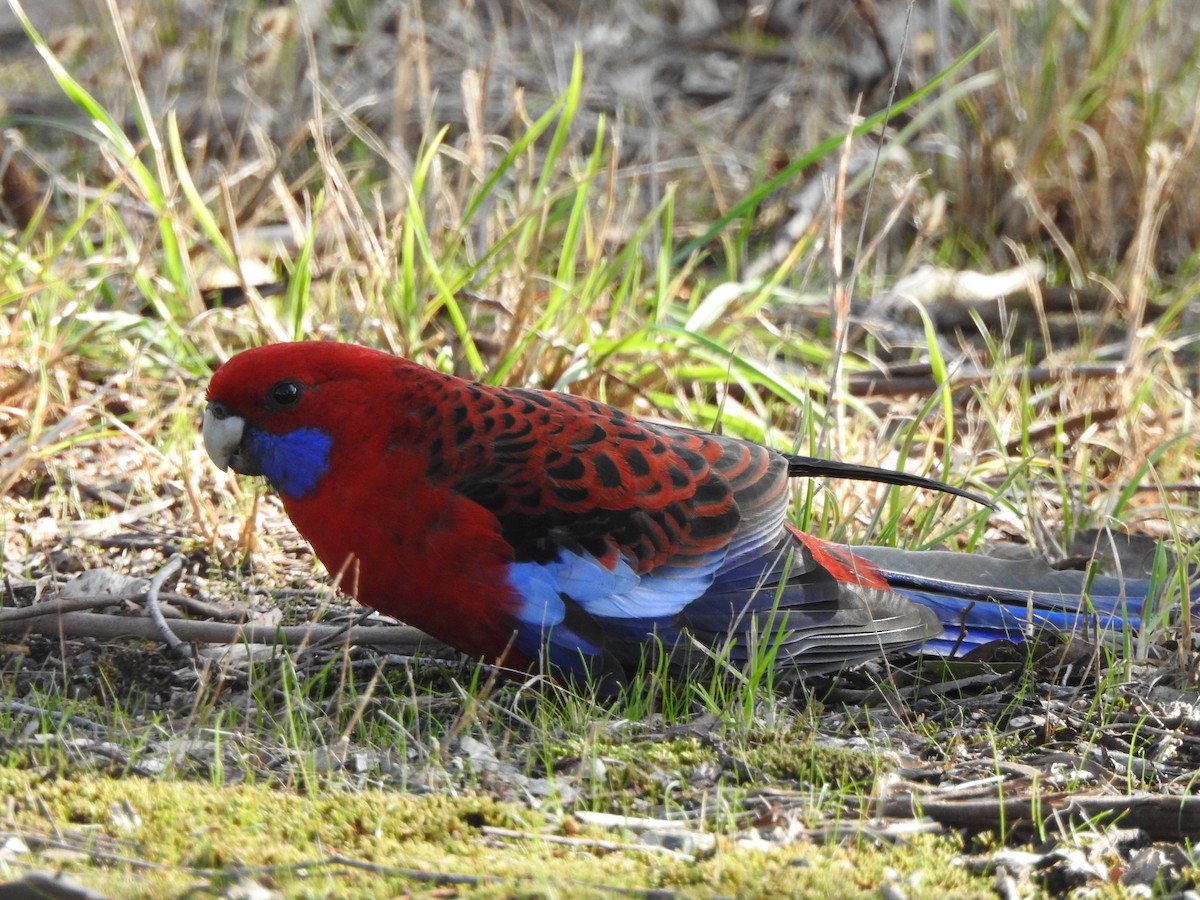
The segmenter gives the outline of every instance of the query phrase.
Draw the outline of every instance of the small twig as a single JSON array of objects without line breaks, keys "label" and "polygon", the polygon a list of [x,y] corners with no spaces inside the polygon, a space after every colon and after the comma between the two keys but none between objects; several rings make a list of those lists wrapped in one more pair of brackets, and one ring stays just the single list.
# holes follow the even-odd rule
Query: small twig
[{"label": "small twig", "polygon": [[144,596],[144,591],[124,592],[114,594],[67,598],[57,598],[51,601],[37,602],[28,606],[17,606],[0,610],[0,633],[13,630],[8,624],[19,621],[66,614],[119,605]]},{"label": "small twig", "polygon": [[[414,654],[419,650],[424,654],[452,653],[443,645],[414,628],[402,626],[345,627],[315,624],[291,626],[277,626],[212,622],[181,619],[173,621],[172,632],[183,641],[214,644],[279,644],[295,647],[314,642],[340,638],[352,645],[374,647],[395,652]],[[77,638],[88,637],[104,640],[133,637],[154,640],[162,635],[148,616],[51,611],[18,619],[0,614],[0,634],[22,634],[31,632],[56,637]]]},{"label": "small twig", "polygon": [[15,714],[53,718],[58,720],[60,724],[77,726],[94,731],[104,731],[105,727],[98,722],[75,714],[54,710],[45,709],[19,701],[11,700],[4,703],[3,708],[11,714]]},{"label": "small twig", "polygon": [[485,825],[481,829],[482,833],[489,836],[512,840],[539,841],[575,847],[620,852],[642,852],[665,855],[681,861],[694,862],[696,858],[694,854],[690,854],[657,844],[620,842],[610,840],[535,833]]},{"label": "small twig", "polygon": [[958,634],[949,654],[950,659],[958,657],[961,646],[968,634],[967,617],[975,608],[977,601],[972,599],[963,609],[960,615],[959,620]]},{"label": "small twig", "polygon": [[[10,598],[11,607],[0,609],[0,624],[8,622],[120,606],[128,602],[145,598],[145,590],[139,590],[65,598],[61,597],[24,606],[17,606],[15,597]],[[232,610],[224,610],[214,604],[178,593],[159,593],[160,601],[215,620],[244,620],[249,614],[244,607]],[[8,630],[0,626],[0,631]]]},{"label": "small twig", "polygon": [[176,593],[162,593],[159,600],[178,608],[192,615],[218,621],[245,621],[252,615],[245,603],[235,603],[232,608],[223,608],[217,604],[184,594]]},{"label": "small twig", "polygon": [[72,839],[59,833],[54,837],[23,831],[6,831],[0,831],[0,838],[6,839],[16,837],[29,846],[38,849],[65,850],[84,854],[91,860],[149,870],[162,870],[170,867],[164,864],[133,856],[101,850],[95,846],[95,832],[89,832],[86,841]]},{"label": "small twig", "polygon": [[399,877],[416,882],[452,885],[480,885],[500,883],[501,878],[491,875],[475,875],[436,871],[429,871],[384,865],[341,855],[335,854],[328,857],[322,862],[327,865],[339,865],[372,873]]},{"label": "small twig", "polygon": [[586,810],[575,810],[572,814],[573,818],[586,825],[614,830],[647,831],[674,831],[682,829],[696,829],[696,823],[687,820],[641,817]]},{"label": "small twig", "polygon": [[173,554],[153,577],[145,596],[146,605],[152,621],[160,636],[172,651],[182,657],[190,656],[187,646],[169,627],[162,613],[158,597],[160,590],[167,579],[175,575],[182,569],[185,559],[181,554]]}]

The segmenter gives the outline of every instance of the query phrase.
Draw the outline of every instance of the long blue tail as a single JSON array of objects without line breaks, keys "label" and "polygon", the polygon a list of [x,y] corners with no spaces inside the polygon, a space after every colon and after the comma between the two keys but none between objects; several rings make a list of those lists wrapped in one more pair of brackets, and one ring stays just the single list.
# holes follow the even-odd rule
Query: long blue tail
[{"label": "long blue tail", "polygon": [[[1156,584],[1140,572],[1134,577],[1090,576],[1087,572],[1054,570],[1041,560],[1013,560],[941,551],[910,551],[891,548],[857,546],[845,548],[876,567],[894,591],[934,610],[945,630],[942,635],[923,644],[921,650],[948,655],[961,655],[998,638],[1018,642],[1045,630],[1080,636],[1097,643],[1122,635],[1142,625],[1151,609]],[[1193,600],[1200,599],[1200,586],[1193,586]]]}]

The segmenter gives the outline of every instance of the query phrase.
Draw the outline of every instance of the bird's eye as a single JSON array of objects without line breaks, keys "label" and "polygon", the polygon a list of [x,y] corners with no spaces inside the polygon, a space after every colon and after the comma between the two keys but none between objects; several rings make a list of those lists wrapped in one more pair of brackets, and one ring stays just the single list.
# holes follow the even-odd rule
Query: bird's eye
[{"label": "bird's eye", "polygon": [[268,395],[271,402],[277,406],[287,406],[293,404],[299,399],[301,392],[300,386],[294,381],[282,381],[276,384],[269,390]]}]

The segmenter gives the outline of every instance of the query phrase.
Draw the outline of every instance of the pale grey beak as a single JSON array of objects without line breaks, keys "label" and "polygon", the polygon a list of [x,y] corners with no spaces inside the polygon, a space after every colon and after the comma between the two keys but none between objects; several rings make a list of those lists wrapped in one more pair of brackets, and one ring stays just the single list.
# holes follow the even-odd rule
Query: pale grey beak
[{"label": "pale grey beak", "polygon": [[246,423],[242,417],[234,415],[221,403],[209,402],[204,412],[202,431],[204,446],[209,456],[220,469],[226,469],[229,465],[242,440]]}]

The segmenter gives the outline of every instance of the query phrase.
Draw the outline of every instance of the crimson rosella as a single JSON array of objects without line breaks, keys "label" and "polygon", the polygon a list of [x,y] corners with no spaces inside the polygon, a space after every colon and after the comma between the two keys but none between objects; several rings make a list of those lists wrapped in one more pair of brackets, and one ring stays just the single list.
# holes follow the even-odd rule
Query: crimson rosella
[{"label": "crimson rosella", "polygon": [[[816,674],[909,646],[960,651],[1003,635],[1017,640],[1031,628],[1072,629],[1083,601],[1083,577],[959,554],[844,547],[804,534],[787,521],[790,476],[835,476],[928,487],[978,499],[966,491],[903,473],[785,454],[738,439],[634,418],[614,407],[558,392],[487,386],[443,374],[378,351],[348,344],[296,342],[240,352],[220,367],[211,380],[203,428],[205,447],[217,466],[268,479],[293,522],[343,589],[368,606],[405,621],[469,655],[517,668],[544,667],[559,677],[622,685],[658,647],[685,655],[697,645],[745,661],[755,637],[777,640],[776,663]],[[1146,588],[1097,577],[1090,585],[1090,623],[1104,629],[1136,616]]]}]

